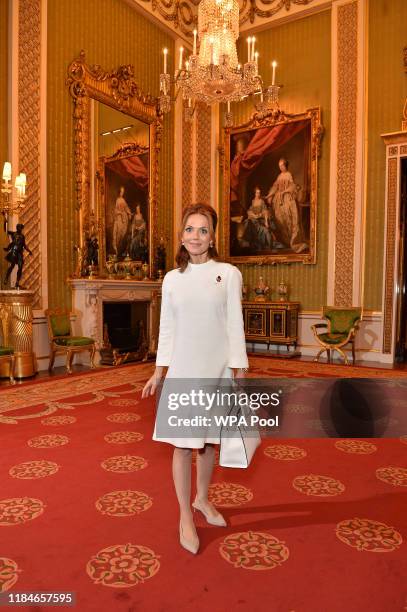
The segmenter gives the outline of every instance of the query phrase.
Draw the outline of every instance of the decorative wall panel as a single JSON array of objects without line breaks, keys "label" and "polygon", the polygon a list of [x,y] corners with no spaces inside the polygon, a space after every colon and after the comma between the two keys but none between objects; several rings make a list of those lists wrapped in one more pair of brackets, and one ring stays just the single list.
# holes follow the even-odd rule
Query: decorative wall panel
[{"label": "decorative wall panel", "polygon": [[[7,84],[8,80],[8,0],[0,0],[0,83]],[[1,172],[5,161],[10,159],[8,148],[8,99],[4,89],[0,96],[0,170]],[[7,244],[6,237],[3,230],[3,223],[0,223],[0,248]],[[5,273],[5,262],[3,256],[0,259],[0,273],[2,280]]]},{"label": "decorative wall panel", "polygon": [[196,136],[195,140],[196,154],[195,183],[195,194],[194,201],[211,204],[211,183],[210,179],[211,173],[211,108],[203,104],[198,104],[196,111]]},{"label": "decorative wall panel", "polygon": [[407,98],[407,81],[402,62],[402,52],[406,42],[407,4],[406,0],[374,0],[369,3],[368,92],[368,129],[365,238],[365,273],[364,302],[365,309],[381,310],[383,297],[383,272],[385,207],[386,169],[386,157],[381,134],[399,131],[401,126],[402,110],[403,101]]},{"label": "decorative wall panel", "polygon": [[398,158],[390,158],[388,161],[387,213],[386,246],[386,270],[384,296],[383,329],[383,353],[391,353],[392,347],[393,306],[393,294],[395,275],[395,270],[394,268],[395,262],[396,219],[397,215],[396,207],[397,203],[397,170]]},{"label": "decorative wall panel", "polygon": [[356,144],[357,97],[358,85],[357,63],[358,21],[358,1],[338,7],[337,37],[337,66],[338,72],[337,95],[337,162],[336,177],[337,187],[336,210],[335,269],[334,304],[341,307],[352,306],[353,296],[354,223],[355,215]]},{"label": "decorative wall panel", "polygon": [[25,172],[27,176],[27,197],[24,208],[19,217],[19,221],[24,224],[24,233],[32,255],[25,258],[25,265],[23,283],[26,289],[34,291],[33,308],[41,308],[41,226],[40,203],[40,78],[41,56],[41,0],[19,0],[18,91],[19,143],[19,170]]},{"label": "decorative wall panel", "polygon": [[192,165],[193,161],[192,157],[193,135],[193,124],[189,121],[183,121],[182,128],[182,209],[192,203],[192,174],[193,170]]}]

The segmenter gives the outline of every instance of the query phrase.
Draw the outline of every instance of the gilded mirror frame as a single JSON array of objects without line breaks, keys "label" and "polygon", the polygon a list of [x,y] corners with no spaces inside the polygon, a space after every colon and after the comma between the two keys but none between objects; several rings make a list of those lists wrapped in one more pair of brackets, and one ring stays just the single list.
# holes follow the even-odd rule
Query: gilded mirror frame
[{"label": "gilded mirror frame", "polygon": [[[321,153],[321,141],[324,130],[321,120],[321,110],[318,106],[307,110],[303,113],[289,114],[278,108],[254,113],[248,121],[236,126],[223,128],[223,145],[220,150],[223,169],[223,228],[222,243],[224,259],[234,264],[268,264],[301,262],[305,264],[316,264],[317,197],[318,185],[318,159]],[[233,219],[231,208],[231,173],[232,153],[231,138],[249,140],[249,134],[262,128],[287,127],[297,122],[309,126],[309,194],[310,208],[309,231],[309,251],[302,253],[267,253],[233,254],[231,246],[232,238],[230,226]]]},{"label": "gilded mirror frame", "polygon": [[[99,266],[101,274],[106,272],[106,253],[104,207],[98,194],[101,190],[95,187],[94,203],[91,202],[91,184],[95,177],[91,176],[92,161],[91,110],[91,101],[95,100],[133,117],[149,125],[149,195],[148,234],[149,256],[149,277],[153,276],[155,269],[155,255],[158,244],[157,235],[158,206],[159,172],[159,158],[162,130],[162,120],[157,99],[141,90],[134,78],[134,70],[132,65],[123,65],[114,70],[106,71],[99,65],[91,65],[86,63],[85,51],[81,51],[80,55],[68,67],[67,85],[74,104],[73,118],[74,122],[74,168],[76,195],[76,205],[79,215],[79,245],[82,251],[87,238],[97,234],[99,245]],[[96,178],[100,177],[97,171]]]}]

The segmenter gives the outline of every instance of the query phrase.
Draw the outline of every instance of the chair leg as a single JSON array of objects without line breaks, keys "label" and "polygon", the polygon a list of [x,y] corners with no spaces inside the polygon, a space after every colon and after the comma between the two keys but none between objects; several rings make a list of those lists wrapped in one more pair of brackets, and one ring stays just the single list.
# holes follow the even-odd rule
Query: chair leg
[{"label": "chair leg", "polygon": [[55,356],[55,352],[51,346],[50,351],[50,360],[48,368],[49,372],[50,371],[52,370],[54,366]]},{"label": "chair leg", "polygon": [[15,359],[14,355],[12,356],[11,357],[9,367],[9,376],[10,384],[15,384],[14,374],[15,364]]},{"label": "chair leg", "polygon": [[331,349],[327,349],[327,359],[329,364],[333,363],[332,362],[332,357],[331,353],[332,353]]},{"label": "chair leg", "polygon": [[352,355],[353,365],[355,365],[355,344],[353,340],[351,344],[352,348]]},{"label": "chair leg", "polygon": [[341,348],[337,347],[336,346],[334,350],[337,350],[343,358],[345,362],[345,365],[349,365],[349,361],[345,353]]},{"label": "chair leg", "polygon": [[318,353],[316,357],[314,359],[315,362],[319,361],[319,358],[321,355],[326,349],[324,348],[322,348]]},{"label": "chair leg", "polygon": [[94,359],[96,351],[96,347],[94,344],[90,350],[90,366],[91,368],[95,368]]},{"label": "chair leg", "polygon": [[66,363],[66,364],[67,371],[70,375],[72,372],[73,352],[68,350],[67,352]]}]

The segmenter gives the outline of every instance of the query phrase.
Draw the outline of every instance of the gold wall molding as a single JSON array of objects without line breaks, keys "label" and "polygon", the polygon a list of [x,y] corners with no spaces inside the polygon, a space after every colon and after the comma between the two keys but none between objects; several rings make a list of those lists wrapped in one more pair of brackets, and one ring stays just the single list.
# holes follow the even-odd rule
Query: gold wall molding
[{"label": "gold wall molding", "polygon": [[240,14],[240,26],[248,22],[252,25],[256,18],[263,19],[269,19],[285,10],[287,14],[294,5],[307,7],[315,0],[240,0],[239,4]]},{"label": "gold wall molding", "polygon": [[392,352],[393,308],[393,299],[395,272],[396,227],[397,205],[397,189],[398,157],[393,157],[388,160],[387,208],[386,229],[386,245],[385,250],[386,254],[385,273],[384,303],[383,312],[383,353],[388,354]]},{"label": "gold wall molding", "polygon": [[147,123],[150,130],[150,201],[149,228],[150,269],[154,270],[154,257],[159,238],[153,230],[157,227],[158,213],[159,165],[158,161],[161,145],[162,119],[159,114],[158,99],[140,89],[134,78],[134,68],[130,65],[124,65],[114,70],[108,71],[97,65],[86,64],[85,52],[81,51],[80,56],[69,65],[66,83],[73,99],[75,176],[77,207],[79,214],[80,246],[82,247],[92,231],[97,230],[99,234],[99,244],[103,244],[102,235],[105,223],[98,213],[94,216],[90,202],[90,161],[92,153],[90,143],[90,100],[94,99]]},{"label": "gold wall molding", "polygon": [[337,21],[337,63],[338,67],[337,86],[337,153],[336,176],[337,189],[336,194],[336,217],[334,295],[334,305],[344,307],[353,305],[353,284],[354,240],[355,234],[354,224],[356,208],[355,196],[356,180],[357,123],[358,67],[358,1],[338,6]]},{"label": "gold wall molding", "polygon": [[32,256],[25,257],[23,283],[26,288],[34,293],[33,308],[43,308],[41,292],[42,282],[41,248],[40,155],[41,97],[40,87],[41,65],[41,0],[19,0],[18,51],[18,127],[19,169],[27,174],[27,199],[23,210],[19,217],[19,221],[24,224],[24,232],[28,246],[32,252]]},{"label": "gold wall molding", "polygon": [[[150,13],[156,16],[171,29],[176,32],[188,37],[192,37],[192,32],[197,25],[199,0],[132,0],[137,4]],[[276,17],[286,16],[294,8],[298,8],[297,13],[301,12],[301,8],[308,9],[312,5],[321,5],[325,6],[330,4],[330,0],[239,0],[240,26],[252,26],[255,22],[263,22]]]}]

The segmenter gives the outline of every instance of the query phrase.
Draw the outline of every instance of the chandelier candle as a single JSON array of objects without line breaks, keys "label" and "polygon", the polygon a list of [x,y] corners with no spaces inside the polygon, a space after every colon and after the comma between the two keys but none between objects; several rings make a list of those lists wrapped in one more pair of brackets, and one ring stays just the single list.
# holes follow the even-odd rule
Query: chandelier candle
[{"label": "chandelier candle", "polygon": [[179,68],[180,72],[182,70],[183,56],[183,52],[184,50],[182,46],[181,45],[179,52],[180,53],[179,58]]},{"label": "chandelier candle", "polygon": [[275,83],[275,79],[276,71],[277,62],[274,60],[272,63],[273,72],[272,73],[272,84],[274,87]]}]

